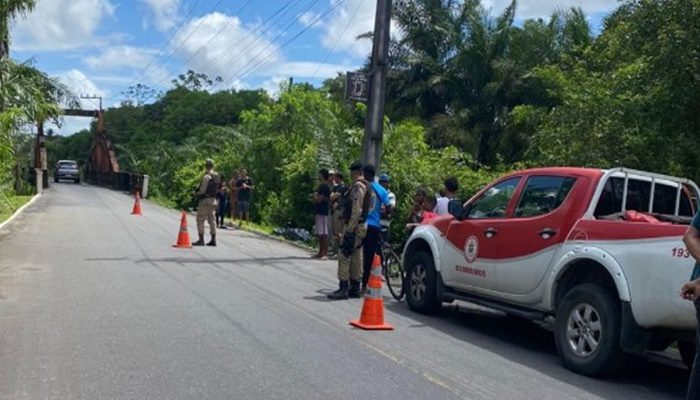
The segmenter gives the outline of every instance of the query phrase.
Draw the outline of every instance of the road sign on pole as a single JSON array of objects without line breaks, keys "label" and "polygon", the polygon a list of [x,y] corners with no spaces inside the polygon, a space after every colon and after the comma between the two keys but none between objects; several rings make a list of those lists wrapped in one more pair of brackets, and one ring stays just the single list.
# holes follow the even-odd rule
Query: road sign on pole
[{"label": "road sign on pole", "polygon": [[367,74],[358,72],[348,72],[346,76],[346,85],[345,98],[348,100],[354,100],[364,102],[368,102],[369,92],[369,77]]}]

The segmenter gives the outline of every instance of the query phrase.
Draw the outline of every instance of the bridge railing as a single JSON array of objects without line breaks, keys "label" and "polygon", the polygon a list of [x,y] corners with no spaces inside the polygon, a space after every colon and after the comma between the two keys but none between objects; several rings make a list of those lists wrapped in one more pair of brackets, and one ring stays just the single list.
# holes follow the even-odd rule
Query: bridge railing
[{"label": "bridge railing", "polygon": [[147,176],[140,174],[128,172],[113,172],[103,173],[95,171],[90,171],[86,173],[87,183],[116,190],[132,193],[139,192],[143,198],[147,195]]}]

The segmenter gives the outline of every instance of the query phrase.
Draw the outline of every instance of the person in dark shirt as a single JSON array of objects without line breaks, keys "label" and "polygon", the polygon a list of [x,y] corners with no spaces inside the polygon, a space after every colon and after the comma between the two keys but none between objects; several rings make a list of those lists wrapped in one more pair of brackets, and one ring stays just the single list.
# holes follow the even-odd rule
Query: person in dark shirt
[{"label": "person in dark shirt", "polygon": [[228,210],[228,205],[229,195],[225,177],[221,176],[221,183],[219,184],[219,188],[217,192],[218,206],[217,211],[215,216],[218,228],[226,229],[224,225],[225,220],[225,216]]},{"label": "person in dark shirt", "polygon": [[[700,327],[700,212],[698,212],[692,221],[683,238],[689,252],[693,257],[695,264],[691,277],[691,281],[685,284],[681,289],[681,296],[687,300],[693,301],[695,307],[698,324]],[[700,399],[700,330],[696,329],[696,336],[695,340],[696,350],[696,354],[691,372],[686,396],[686,400],[691,400]]]},{"label": "person in dark shirt", "polygon": [[344,177],[342,173],[338,171],[336,171],[334,184],[332,189],[332,193],[330,198],[331,204],[330,217],[332,221],[331,223],[332,245],[334,253],[338,253],[343,234],[344,234],[344,225],[343,218],[344,212],[341,200],[345,194],[347,188],[344,182]]},{"label": "person in dark shirt", "polygon": [[240,227],[244,221],[248,223],[250,222],[250,205],[251,193],[253,189],[253,180],[248,176],[246,168],[240,171],[240,176],[236,182],[237,198],[237,203],[239,218],[240,219],[239,226]]},{"label": "person in dark shirt", "polygon": [[313,200],[315,215],[315,233],[319,242],[319,249],[317,254],[311,258],[327,259],[329,245],[328,240],[329,233],[328,224],[331,191],[329,183],[329,171],[326,169],[321,169],[318,176],[319,182],[319,186],[316,192],[313,196]]}]

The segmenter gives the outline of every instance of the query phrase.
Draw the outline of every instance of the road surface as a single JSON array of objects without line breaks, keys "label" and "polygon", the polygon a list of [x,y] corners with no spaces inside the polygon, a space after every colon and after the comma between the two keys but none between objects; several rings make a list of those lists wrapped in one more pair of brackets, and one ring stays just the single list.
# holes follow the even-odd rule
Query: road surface
[{"label": "road surface", "polygon": [[[56,184],[23,214],[0,231],[0,399],[455,399],[682,399],[688,372],[680,368],[639,360],[630,363],[623,377],[612,380],[589,379],[564,370],[556,356],[551,333],[540,327],[469,306],[446,307],[441,317],[427,317],[410,312],[404,304],[385,298],[387,320],[397,328],[391,332],[368,332],[352,329],[346,322],[360,315],[361,299],[329,303],[324,296],[336,286],[334,261],[312,261],[304,250],[236,230],[220,232],[218,248],[172,249],[179,227],[179,214],[144,201],[142,218],[130,215],[133,199],[121,193],[82,185]],[[196,237],[193,217],[189,218],[191,236]]]}]

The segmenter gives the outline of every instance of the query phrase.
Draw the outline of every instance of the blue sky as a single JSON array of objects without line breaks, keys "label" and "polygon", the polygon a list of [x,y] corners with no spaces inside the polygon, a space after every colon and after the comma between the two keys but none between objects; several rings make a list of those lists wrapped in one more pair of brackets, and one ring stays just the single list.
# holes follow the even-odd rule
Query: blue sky
[{"label": "blue sky", "polygon": [[[140,82],[158,89],[167,89],[172,78],[188,69],[224,78],[224,83],[215,89],[236,88],[263,88],[274,94],[281,82],[293,76],[296,82],[307,81],[316,84],[338,72],[355,69],[362,64],[371,48],[370,42],[354,40],[357,35],[372,30],[376,0],[39,0],[36,9],[29,15],[16,21],[11,32],[13,58],[21,61],[33,59],[41,70],[59,77],[79,95],[98,95],[104,97],[104,108],[118,105],[123,98],[121,93],[131,85]],[[547,17],[554,9],[580,6],[589,15],[593,26],[598,27],[603,16],[617,5],[616,1],[593,0],[519,0],[517,19]],[[60,134],[70,134],[88,125],[89,121],[67,117]],[[483,0],[484,5],[497,12],[506,5],[507,0]],[[92,100],[83,100],[83,108],[97,108]]]}]

